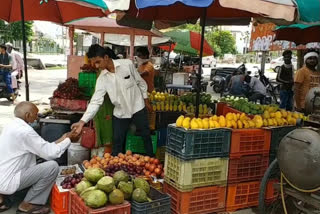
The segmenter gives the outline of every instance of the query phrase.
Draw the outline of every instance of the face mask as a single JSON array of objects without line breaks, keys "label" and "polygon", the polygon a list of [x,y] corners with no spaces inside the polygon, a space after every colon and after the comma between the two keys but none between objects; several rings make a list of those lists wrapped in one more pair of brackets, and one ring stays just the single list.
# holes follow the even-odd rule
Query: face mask
[{"label": "face mask", "polygon": [[137,61],[138,65],[139,66],[149,61],[149,59],[143,59],[139,57],[137,57]]},{"label": "face mask", "polygon": [[28,124],[34,129],[41,127],[40,126],[39,122],[40,121],[36,120],[33,122]]}]

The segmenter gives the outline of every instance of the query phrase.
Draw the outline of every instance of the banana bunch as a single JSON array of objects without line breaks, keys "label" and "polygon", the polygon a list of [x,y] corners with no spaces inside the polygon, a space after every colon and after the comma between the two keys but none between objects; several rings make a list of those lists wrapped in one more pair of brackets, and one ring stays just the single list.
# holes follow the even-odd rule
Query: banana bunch
[{"label": "banana bunch", "polygon": [[277,126],[292,125],[296,125],[297,121],[297,119],[301,119],[306,120],[309,119],[301,113],[295,112],[291,112],[283,110],[277,111],[275,111],[275,112],[269,109],[266,109],[262,115],[263,119],[264,126]]},{"label": "banana bunch", "polygon": [[205,119],[197,118],[193,118],[181,116],[177,119],[176,124],[177,127],[182,127],[186,129],[196,130],[203,129],[225,128],[240,129],[258,128],[276,126],[292,125],[296,125],[297,118],[301,118],[301,115],[297,113],[293,113],[291,117],[287,115],[287,118],[282,118],[282,114],[277,113],[273,113],[271,118],[267,119],[263,117],[265,116],[255,115],[253,119],[249,118],[245,113],[239,114],[231,113],[227,113],[226,116],[219,116],[215,115],[209,118],[203,118]]}]

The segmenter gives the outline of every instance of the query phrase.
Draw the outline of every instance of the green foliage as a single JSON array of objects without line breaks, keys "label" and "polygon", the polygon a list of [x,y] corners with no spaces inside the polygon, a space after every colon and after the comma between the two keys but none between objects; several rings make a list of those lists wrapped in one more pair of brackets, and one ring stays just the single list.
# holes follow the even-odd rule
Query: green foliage
[{"label": "green foliage", "polygon": [[[205,37],[213,49],[215,53],[215,56],[219,57],[224,55],[225,54],[235,54],[237,53],[236,48],[236,44],[235,39],[232,35],[230,31],[219,30],[217,27],[206,27],[205,30]],[[201,33],[201,27],[198,22],[197,24],[186,24],[175,27],[174,29],[185,29],[196,32]]]},{"label": "green foliage", "polygon": [[[5,41],[6,42],[20,41],[23,40],[22,29],[21,22],[17,22],[11,23],[8,24],[1,20],[0,21],[0,39]],[[33,34],[33,29],[32,31],[33,23],[28,21],[26,22],[25,23],[26,37],[28,42],[30,42],[32,38]]]}]

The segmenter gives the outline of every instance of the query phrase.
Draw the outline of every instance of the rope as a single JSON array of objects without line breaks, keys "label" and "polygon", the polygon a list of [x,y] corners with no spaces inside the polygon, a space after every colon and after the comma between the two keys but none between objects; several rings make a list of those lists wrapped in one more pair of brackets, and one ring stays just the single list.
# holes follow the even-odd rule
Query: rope
[{"label": "rope", "polygon": [[283,185],[283,179],[292,187],[296,190],[300,192],[306,193],[310,193],[315,192],[320,190],[320,187],[314,188],[316,189],[307,190],[301,189],[292,184],[285,176],[282,172],[281,175],[281,181],[280,179],[281,188],[280,186],[281,192],[281,196],[284,212],[285,214],[289,214],[287,212],[284,196]]}]

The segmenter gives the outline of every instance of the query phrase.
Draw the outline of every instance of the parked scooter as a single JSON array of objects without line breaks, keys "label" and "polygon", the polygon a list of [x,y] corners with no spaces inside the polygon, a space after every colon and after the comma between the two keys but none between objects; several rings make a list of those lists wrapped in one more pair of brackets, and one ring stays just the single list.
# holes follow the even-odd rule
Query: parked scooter
[{"label": "parked scooter", "polygon": [[[0,100],[1,98],[5,98],[9,101],[12,101],[11,94],[10,95],[7,91],[7,85],[4,79],[3,75],[0,75]],[[14,94],[16,97],[20,96],[19,93],[21,83],[18,79],[17,82],[17,88],[14,88]],[[17,75],[19,75],[18,73]]]}]

